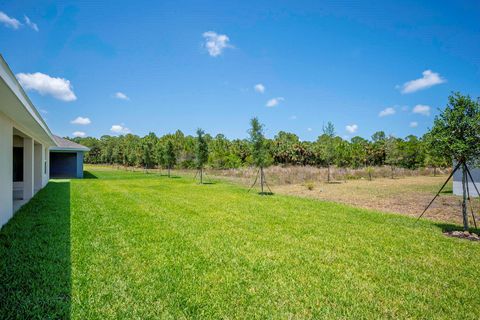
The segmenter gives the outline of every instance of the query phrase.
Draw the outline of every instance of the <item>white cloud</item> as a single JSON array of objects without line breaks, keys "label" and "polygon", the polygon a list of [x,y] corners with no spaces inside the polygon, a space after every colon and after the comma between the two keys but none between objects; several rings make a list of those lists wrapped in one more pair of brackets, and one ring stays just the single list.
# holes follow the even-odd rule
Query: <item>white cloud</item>
[{"label": "white cloud", "polygon": [[409,126],[412,128],[414,128],[418,127],[418,122],[412,121],[414,122],[410,122]]},{"label": "white cloud", "polygon": [[383,117],[392,115],[396,113],[396,110],[392,107],[388,107],[386,108],[379,113],[379,117]]},{"label": "white cloud", "polygon": [[350,124],[352,125],[348,125],[345,127],[347,132],[352,133],[352,134],[358,131],[358,125],[356,124]]},{"label": "white cloud", "polygon": [[426,105],[419,104],[415,106],[412,111],[414,113],[423,115],[428,116],[430,115],[430,106]]},{"label": "white cloud", "polygon": [[89,118],[85,117],[82,117],[80,116],[70,122],[73,124],[82,125],[86,125],[91,124],[91,120]]},{"label": "white cloud", "polygon": [[131,132],[129,128],[125,127],[122,125],[112,125],[111,129],[110,130],[115,133],[118,134],[127,134]]},{"label": "white cloud", "polygon": [[7,27],[15,29],[18,29],[22,24],[17,19],[9,17],[8,15],[1,11],[0,12],[0,23],[2,23]]},{"label": "white cloud", "polygon": [[204,45],[208,52],[210,56],[215,57],[221,55],[224,49],[233,47],[229,43],[228,45],[229,40],[230,40],[228,36],[223,34],[217,34],[217,33],[213,31],[203,32],[203,36],[205,40],[205,41]]},{"label": "white cloud", "polygon": [[39,31],[39,29],[36,23],[34,23],[30,20],[28,16],[24,15],[26,16],[24,16],[25,22],[29,27],[37,32]]},{"label": "white cloud", "polygon": [[75,131],[74,133],[73,131],[73,136],[76,137],[82,137],[82,138],[86,136],[86,133],[82,131]]},{"label": "white cloud", "polygon": [[73,101],[77,99],[73,91],[73,87],[71,86],[70,81],[63,78],[59,78],[51,77],[45,74],[37,72],[32,74],[20,73],[16,75],[21,85],[27,90],[34,90],[38,92],[42,95],[50,95],[60,100],[67,101]]},{"label": "white cloud", "polygon": [[263,84],[259,83],[260,84],[256,84],[254,87],[254,90],[259,93],[264,93],[266,88],[265,87]]},{"label": "white cloud", "polygon": [[312,130],[312,128],[307,128],[307,131],[311,132]]},{"label": "white cloud", "polygon": [[130,100],[130,98],[125,94],[121,92],[116,92],[114,96],[115,98],[123,100]]},{"label": "white cloud", "polygon": [[273,98],[267,101],[266,106],[269,107],[274,107],[276,106],[281,102],[285,100],[283,97],[276,97],[278,98]]},{"label": "white cloud", "polygon": [[434,72],[430,70],[426,70],[422,72],[422,78],[417,79],[409,81],[404,83],[401,88],[401,92],[405,94],[408,93],[412,93],[421,90],[426,89],[439,84],[446,82],[446,79],[442,78],[439,74]]}]

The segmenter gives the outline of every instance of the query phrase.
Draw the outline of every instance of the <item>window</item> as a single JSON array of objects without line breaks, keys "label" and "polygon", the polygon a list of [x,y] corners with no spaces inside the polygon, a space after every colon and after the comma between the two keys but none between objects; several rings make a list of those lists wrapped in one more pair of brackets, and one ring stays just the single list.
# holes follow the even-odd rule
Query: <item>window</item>
[{"label": "window", "polygon": [[23,147],[13,147],[13,181],[15,182],[19,182],[23,181],[23,164],[24,160],[23,151]]}]

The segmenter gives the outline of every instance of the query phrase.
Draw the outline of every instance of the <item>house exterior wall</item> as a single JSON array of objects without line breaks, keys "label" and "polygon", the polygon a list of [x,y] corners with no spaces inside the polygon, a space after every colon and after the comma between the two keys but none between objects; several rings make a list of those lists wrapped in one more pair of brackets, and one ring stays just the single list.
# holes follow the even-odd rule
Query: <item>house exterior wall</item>
[{"label": "house exterior wall", "polygon": [[[13,216],[14,211],[29,200],[37,189],[46,185],[48,181],[48,170],[45,174],[45,164],[48,169],[48,160],[42,159],[45,155],[45,150],[57,144],[47,125],[26,94],[5,61],[0,54],[0,228]],[[13,183],[14,145],[23,149],[15,151],[16,158],[23,157],[23,163],[18,165],[17,170],[22,170],[23,180],[17,175],[18,182]],[[18,189],[18,197],[16,193],[14,197],[14,189]],[[44,170],[40,170],[43,164]]]},{"label": "house exterior wall", "polygon": [[44,151],[44,165],[42,170],[43,174],[42,179],[43,179],[42,184],[44,186],[46,186],[49,180],[50,174],[50,169],[49,152],[49,148],[44,146],[43,145]]},{"label": "house exterior wall", "polygon": [[31,138],[24,138],[23,151],[24,157],[23,162],[24,160],[23,173],[23,199],[29,199],[33,197],[34,193],[34,140]]},{"label": "house exterior wall", "polygon": [[13,126],[12,121],[0,112],[0,227],[6,223],[13,215],[13,199],[12,195],[13,183]]},{"label": "house exterior wall", "polygon": [[79,152],[81,151],[77,152],[77,178],[83,178],[83,168],[84,152]]},{"label": "house exterior wall", "polygon": [[[35,193],[46,185],[49,179],[49,162],[45,155],[49,147],[45,144],[26,134],[20,138],[17,134],[19,129],[27,131],[17,123],[4,114],[0,112],[0,227],[4,225],[13,216],[14,206],[14,190],[18,198],[27,201],[33,197]],[[13,147],[23,147],[23,181],[13,182]]]},{"label": "house exterior wall", "polygon": [[[475,186],[480,190],[480,168],[476,168],[472,166],[469,166],[469,170],[472,175],[475,182],[475,185],[474,184],[468,176],[468,178],[469,184],[468,182],[468,187],[471,197],[478,197],[478,195],[475,189]],[[462,179],[463,171],[460,167],[454,174],[453,177],[453,194],[458,195],[463,195],[462,183]],[[454,166],[456,165],[455,163]]]},{"label": "house exterior wall", "polygon": [[43,185],[44,180],[43,178],[44,172],[43,168],[44,166],[45,156],[44,151],[45,149],[42,144],[35,143],[34,148],[34,160],[35,158],[34,165],[34,189],[35,193],[42,188],[43,188],[44,184]]}]

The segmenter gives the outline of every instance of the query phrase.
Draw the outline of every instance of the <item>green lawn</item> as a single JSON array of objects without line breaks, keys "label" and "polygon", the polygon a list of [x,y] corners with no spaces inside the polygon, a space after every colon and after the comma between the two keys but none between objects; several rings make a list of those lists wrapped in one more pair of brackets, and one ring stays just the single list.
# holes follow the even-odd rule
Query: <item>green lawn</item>
[{"label": "green lawn", "polygon": [[198,185],[188,178],[168,178],[160,175],[91,168],[87,180],[53,180],[0,231],[0,318],[146,319],[157,318],[240,318],[244,319],[261,318],[447,318],[478,319],[480,315],[480,244],[442,236],[442,225],[424,220],[415,225],[412,218],[363,210],[337,204],[285,196],[260,196],[240,187],[225,183]]}]

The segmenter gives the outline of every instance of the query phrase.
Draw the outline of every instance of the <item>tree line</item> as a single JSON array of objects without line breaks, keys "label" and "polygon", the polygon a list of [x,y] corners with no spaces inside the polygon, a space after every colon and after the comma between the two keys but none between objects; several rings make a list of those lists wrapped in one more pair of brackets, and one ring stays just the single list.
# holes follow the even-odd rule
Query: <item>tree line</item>
[{"label": "tree line", "polygon": [[[238,139],[230,140],[220,133],[214,137],[198,128],[196,137],[184,134],[179,130],[172,134],[168,134],[158,137],[153,133],[141,137],[131,134],[116,137],[105,135],[99,139],[92,137],[76,138],[72,140],[91,148],[85,156],[85,163],[101,163],[150,168],[157,166],[170,169],[176,166],[182,168],[196,168],[200,174],[201,184],[203,169],[206,165],[217,169],[238,168],[244,166],[256,166],[259,170],[254,185],[260,175],[261,194],[265,194],[264,189],[265,181],[263,168],[269,165],[307,165],[327,167],[335,166],[356,168],[365,167],[369,173],[373,166],[389,165],[392,169],[392,178],[396,167],[415,169],[422,167],[448,167],[453,160],[456,165],[445,182],[419,218],[421,218],[457,170],[461,170],[463,195],[462,210],[464,230],[469,230],[469,219],[467,207],[470,207],[472,219],[476,229],[477,224],[471,201],[469,183],[473,183],[476,194],[480,194],[469,167],[478,166],[480,161],[480,99],[474,100],[469,96],[455,92],[449,96],[447,106],[435,119],[431,130],[421,137],[410,135],[404,138],[388,136],[382,131],[375,132],[369,140],[357,136],[348,141],[336,135],[334,126],[330,121],[323,129],[323,133],[314,141],[301,141],[296,134],[281,131],[270,140],[264,136],[264,127],[256,117],[250,120],[249,139]],[[330,180],[330,170],[328,170],[328,180]]]},{"label": "tree line", "polygon": [[[308,165],[328,168],[332,166],[355,168],[389,165],[393,169],[397,167],[412,169],[423,167],[446,167],[452,163],[448,158],[434,151],[427,142],[426,136],[420,137],[413,135],[402,138],[387,135],[382,131],[375,132],[369,140],[356,135],[348,141],[336,135],[334,125],[329,122],[323,129],[323,133],[314,141],[301,141],[296,134],[283,131],[278,132],[273,139],[265,138],[264,165]],[[132,134],[117,136],[104,135],[98,139],[94,137],[75,138],[71,140],[91,148],[85,155],[85,162],[93,164],[110,164],[148,168],[158,167],[167,168],[198,168],[197,154],[198,136],[185,135],[181,130],[161,136],[151,133],[142,137]],[[237,168],[255,165],[255,148],[251,139],[227,139],[222,133],[214,136],[201,131],[201,142],[208,151],[203,157],[202,164],[210,168],[223,169]]]}]

